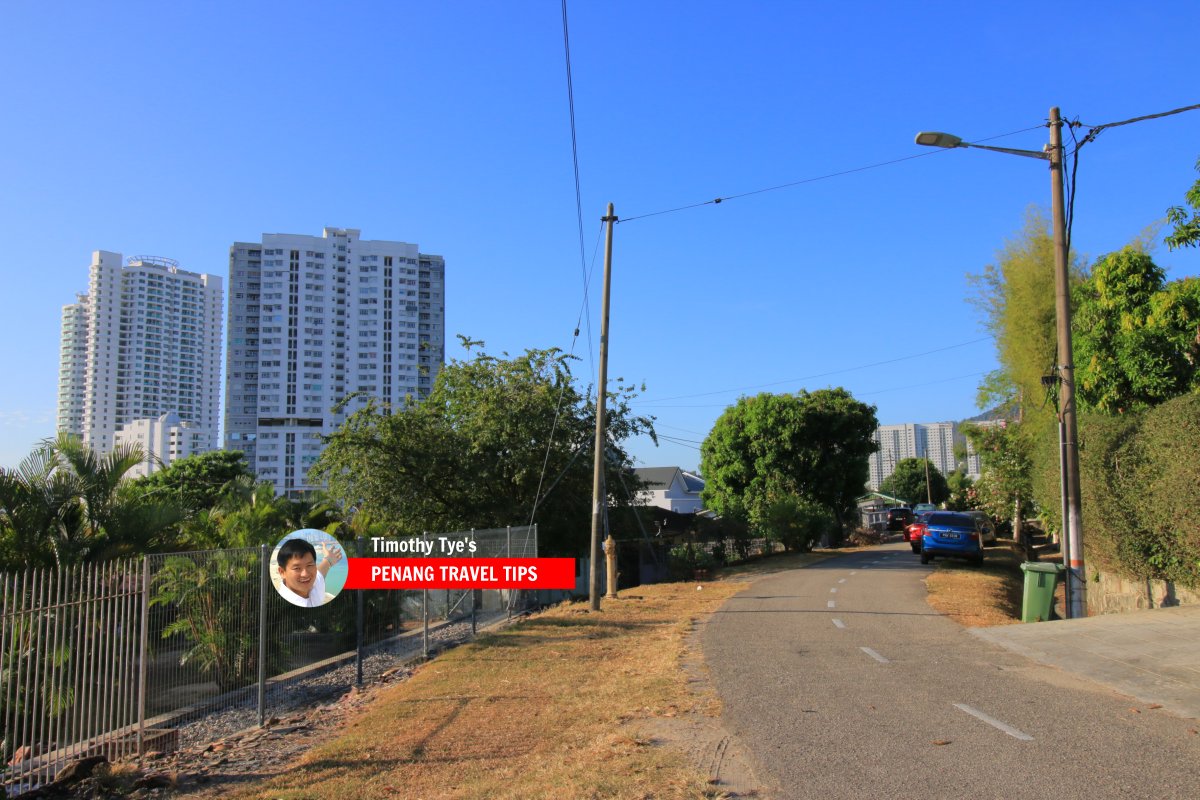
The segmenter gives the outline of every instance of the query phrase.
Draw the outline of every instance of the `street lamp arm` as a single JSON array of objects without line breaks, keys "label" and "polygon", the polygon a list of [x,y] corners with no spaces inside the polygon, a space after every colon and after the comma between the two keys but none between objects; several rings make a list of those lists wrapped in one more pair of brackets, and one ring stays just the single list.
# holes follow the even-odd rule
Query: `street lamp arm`
[{"label": "street lamp arm", "polygon": [[960,146],[999,152],[1050,161],[1051,156],[1048,152],[1042,151],[1036,151],[998,147],[974,144],[964,144]]},{"label": "street lamp arm", "polygon": [[974,148],[1046,160],[1050,160],[1050,153],[1043,151],[1035,151],[991,146],[964,142],[960,137],[950,134],[939,132],[920,132],[915,138],[915,143],[920,145],[947,148]]}]

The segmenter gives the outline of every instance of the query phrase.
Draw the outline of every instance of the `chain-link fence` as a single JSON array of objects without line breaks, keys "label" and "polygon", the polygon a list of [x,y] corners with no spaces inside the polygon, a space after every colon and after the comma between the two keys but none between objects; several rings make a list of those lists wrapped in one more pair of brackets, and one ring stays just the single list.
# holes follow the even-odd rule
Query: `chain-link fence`
[{"label": "chain-link fence", "polygon": [[[0,784],[11,793],[46,782],[70,759],[100,753],[113,757],[175,747],[188,723],[227,712],[226,727],[243,728],[295,707],[300,698],[335,696],[401,662],[470,636],[480,627],[523,610],[527,598],[508,590],[348,590],[319,608],[296,607],[282,598],[271,586],[271,548],[264,547],[152,555],[138,561],[0,575],[0,718],[4,767]],[[423,536],[476,543],[472,558],[537,557],[536,525]],[[368,539],[341,544],[350,556],[373,556]]]}]

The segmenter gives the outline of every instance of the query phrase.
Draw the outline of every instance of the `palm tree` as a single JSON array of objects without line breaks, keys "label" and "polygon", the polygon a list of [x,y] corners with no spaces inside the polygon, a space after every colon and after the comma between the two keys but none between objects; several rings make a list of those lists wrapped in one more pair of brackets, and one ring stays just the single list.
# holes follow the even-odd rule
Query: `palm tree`
[{"label": "palm tree", "polygon": [[108,454],[98,454],[75,437],[65,433],[41,443],[14,472],[0,472],[0,543],[7,566],[64,566],[123,555],[141,554],[166,545],[161,536],[179,517],[170,500],[130,490],[126,473],[145,459],[140,445],[120,446]]}]

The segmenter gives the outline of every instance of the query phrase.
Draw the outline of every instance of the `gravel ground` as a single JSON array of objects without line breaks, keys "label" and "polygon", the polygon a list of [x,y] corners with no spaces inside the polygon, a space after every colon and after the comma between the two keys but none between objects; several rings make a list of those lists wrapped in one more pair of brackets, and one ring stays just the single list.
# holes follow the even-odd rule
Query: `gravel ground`
[{"label": "gravel ground", "polygon": [[[335,736],[342,723],[383,688],[409,678],[421,653],[421,637],[418,633],[381,646],[362,660],[362,689],[355,686],[355,661],[274,686],[266,694],[266,725],[258,728],[257,696],[250,692],[240,703],[175,725],[180,735],[175,751],[147,753],[139,771],[131,764],[116,778],[91,777],[59,787],[49,784],[37,793],[38,798],[82,800],[118,796],[132,800],[159,798],[217,798],[242,783],[264,780],[281,772],[312,747]],[[430,632],[430,656],[472,639],[469,619],[434,628]],[[479,629],[504,622],[504,612],[478,619]]]}]

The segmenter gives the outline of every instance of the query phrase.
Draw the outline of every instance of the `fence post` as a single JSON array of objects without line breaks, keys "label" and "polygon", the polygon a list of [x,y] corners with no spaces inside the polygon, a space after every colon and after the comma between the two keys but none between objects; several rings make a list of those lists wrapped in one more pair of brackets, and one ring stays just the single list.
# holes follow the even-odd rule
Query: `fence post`
[{"label": "fence post", "polygon": [[140,651],[138,703],[138,724],[137,749],[139,760],[139,767],[144,754],[146,707],[146,697],[148,678],[148,670],[149,650],[148,645],[149,629],[148,618],[149,610],[150,580],[149,557],[143,555],[142,564],[142,573]]},{"label": "fence post", "polygon": [[[516,593],[517,590],[508,589],[507,616],[508,620],[511,621],[512,615],[512,611]],[[505,558],[512,558],[511,526],[506,526],[506,547]]]},{"label": "fence post", "polygon": [[[428,589],[422,589],[422,611],[423,623],[422,646],[422,654],[424,659],[427,660],[429,656],[429,623],[428,604],[429,594]],[[423,541],[427,541],[427,532],[423,531],[422,536]]]},{"label": "fence post", "polygon": [[[472,636],[475,636],[477,632],[477,605],[476,600],[477,598],[476,589],[472,588],[469,590],[471,594],[471,624]],[[475,529],[471,528],[471,541],[473,545],[475,541]],[[475,553],[473,547],[470,552],[470,556],[474,559]]]},{"label": "fence post", "polygon": [[[364,589],[358,589],[356,594],[356,684],[360,689],[363,684],[363,656],[364,612]],[[356,537],[356,554],[359,558],[363,557],[364,537]]]},{"label": "fence post", "polygon": [[269,571],[270,567],[269,562],[270,552],[268,544],[260,544],[260,591],[259,614],[258,668],[257,707],[259,728],[264,727],[266,719],[266,700],[265,696],[267,635],[266,612],[267,593],[270,585]]}]

